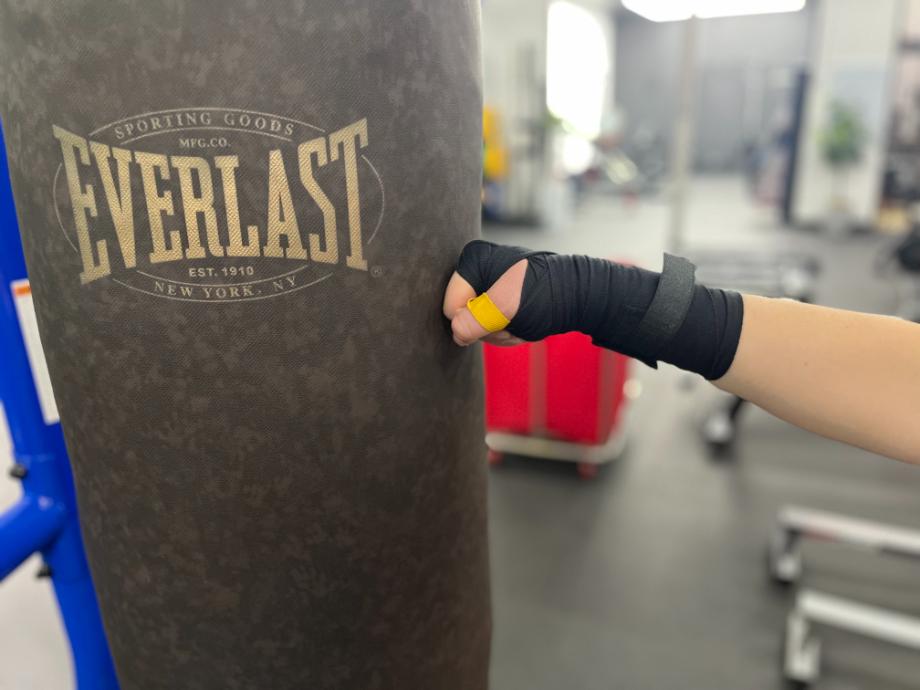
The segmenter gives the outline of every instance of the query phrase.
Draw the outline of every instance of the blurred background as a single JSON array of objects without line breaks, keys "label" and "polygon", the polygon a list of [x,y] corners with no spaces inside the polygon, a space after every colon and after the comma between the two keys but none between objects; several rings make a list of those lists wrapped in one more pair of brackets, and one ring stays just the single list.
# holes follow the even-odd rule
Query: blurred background
[{"label": "blurred background", "polygon": [[[802,432],[665,365],[656,372],[565,336],[542,345],[486,352],[494,620],[492,687],[496,690],[768,689],[785,687],[790,679],[840,690],[920,689],[920,534],[920,471]],[[920,20],[920,0],[482,0],[484,119],[483,237],[553,251],[612,257],[659,269],[663,250],[688,255],[698,263],[700,279],[711,284],[863,311],[920,319]],[[0,592],[0,621],[16,621],[0,644],[0,669],[29,667],[30,681],[0,675],[0,690],[70,688],[68,653],[49,585],[34,582],[37,560],[5,581]],[[803,627],[822,644],[820,667],[797,647]],[[15,481],[0,481],[0,506],[19,496]],[[0,435],[0,454],[8,455],[9,440]]]},{"label": "blurred background", "polygon": [[[915,0],[482,0],[485,99],[483,233],[487,239],[540,249],[614,257],[660,270],[662,251],[681,252],[697,261],[699,278],[712,284],[857,310],[920,318],[920,242],[910,234],[920,219],[920,5]],[[880,540],[891,537],[888,525],[920,530],[920,472],[802,432],[669,367],[655,372],[636,362],[614,374],[557,345],[528,353],[486,352],[491,483],[491,518],[495,613],[493,685],[497,690],[647,688],[781,688],[789,681],[783,644],[790,618],[811,615],[795,602],[805,590],[830,595],[845,615],[853,604],[907,617],[914,647],[867,637],[860,607],[853,626],[808,624],[822,644],[820,670],[810,675],[819,689],[920,689],[920,554],[898,559],[852,548],[862,524],[836,523],[834,517],[881,523]],[[825,530],[840,529],[839,539],[801,541],[804,567],[792,586],[777,586],[768,573],[767,545],[785,519],[815,533],[816,510],[834,514]],[[577,396],[572,380],[624,376],[626,394],[612,417],[589,396]],[[534,439],[576,441],[560,448]],[[577,424],[587,418],[593,429],[586,435]],[[789,505],[806,511],[779,515]]]}]

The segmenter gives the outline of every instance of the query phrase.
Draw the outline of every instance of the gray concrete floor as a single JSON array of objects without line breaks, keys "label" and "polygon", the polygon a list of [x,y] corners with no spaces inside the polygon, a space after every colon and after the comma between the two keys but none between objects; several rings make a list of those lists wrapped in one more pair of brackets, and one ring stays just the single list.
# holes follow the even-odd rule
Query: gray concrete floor
[{"label": "gray concrete floor", "polygon": [[[701,381],[688,389],[684,376],[666,367],[656,373],[639,365],[644,392],[632,410],[630,452],[593,482],[580,481],[569,466],[521,459],[509,461],[491,474],[491,526],[495,623],[492,690],[674,690],[695,689],[767,690],[782,687],[778,671],[780,636],[791,594],[775,590],[766,579],[763,557],[767,534],[778,506],[792,502],[920,528],[920,471],[801,432],[756,409],[746,410],[737,458],[731,462],[712,462],[698,439],[698,420],[722,395]],[[800,248],[820,254],[824,263],[819,302],[836,306],[886,313],[894,309],[894,290],[870,271],[880,240],[866,237],[835,241],[778,229],[769,212],[749,206],[738,179],[703,179],[693,184],[688,222],[688,245],[777,249]],[[68,690],[71,686],[68,654],[48,583],[32,579],[38,564],[33,561],[0,586],[0,690]],[[658,267],[668,215],[663,202],[641,201],[633,206],[600,197],[586,202],[570,226],[553,231],[487,229],[487,238],[534,247],[627,258]],[[920,563],[884,558],[829,545],[806,546],[806,582],[829,592],[920,615]],[[920,656],[833,631],[823,633],[825,674],[819,688],[830,690],[901,690],[920,687]],[[19,493],[15,483],[0,477],[0,507],[11,504]],[[0,468],[8,465],[8,439],[0,432]]]}]

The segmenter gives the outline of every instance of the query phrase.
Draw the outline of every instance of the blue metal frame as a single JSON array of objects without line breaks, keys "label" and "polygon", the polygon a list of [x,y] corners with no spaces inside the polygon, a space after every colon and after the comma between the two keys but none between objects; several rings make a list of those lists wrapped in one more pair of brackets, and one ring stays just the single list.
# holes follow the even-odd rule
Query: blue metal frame
[{"label": "blue metal frame", "polygon": [[71,647],[76,685],[79,690],[117,690],[118,685],[83,547],[79,526],[73,481],[60,424],[45,424],[11,291],[11,282],[27,277],[11,190],[2,132],[0,128],[0,394],[13,442],[14,462],[13,475],[21,479],[24,494],[19,502],[0,516],[0,581],[35,552],[41,553],[50,575]]}]

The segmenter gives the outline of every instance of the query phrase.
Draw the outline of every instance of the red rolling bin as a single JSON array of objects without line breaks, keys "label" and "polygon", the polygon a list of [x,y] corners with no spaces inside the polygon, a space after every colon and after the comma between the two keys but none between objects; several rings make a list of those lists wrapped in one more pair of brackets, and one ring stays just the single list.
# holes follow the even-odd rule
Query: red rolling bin
[{"label": "red rolling bin", "polygon": [[620,455],[625,445],[625,415],[630,365],[629,358],[593,345],[589,336],[577,332],[550,337],[540,342],[511,347],[485,346],[485,360],[487,441],[490,463],[498,464],[505,453],[541,458],[575,462],[582,478],[593,478],[601,465],[611,461]]}]

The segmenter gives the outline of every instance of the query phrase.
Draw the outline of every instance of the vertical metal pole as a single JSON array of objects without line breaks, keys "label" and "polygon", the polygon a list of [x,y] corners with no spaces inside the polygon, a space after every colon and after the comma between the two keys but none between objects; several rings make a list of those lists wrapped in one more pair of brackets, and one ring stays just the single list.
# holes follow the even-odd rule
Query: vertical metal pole
[{"label": "vertical metal pole", "polygon": [[27,276],[9,178],[2,132],[0,128],[0,395],[13,443],[15,474],[22,482],[23,497],[12,509],[0,515],[0,580],[34,551],[40,551],[47,566],[70,644],[77,690],[118,690],[118,684],[98,608],[98,603],[85,556],[79,526],[74,485],[60,423],[45,420],[14,301],[14,286],[21,285]]},{"label": "vertical metal pole", "polygon": [[671,160],[670,218],[666,245],[669,252],[678,253],[683,249],[686,215],[686,198],[691,165],[693,117],[697,76],[697,43],[699,19],[692,17],[684,23],[684,36],[682,53],[678,110],[674,126]]}]

